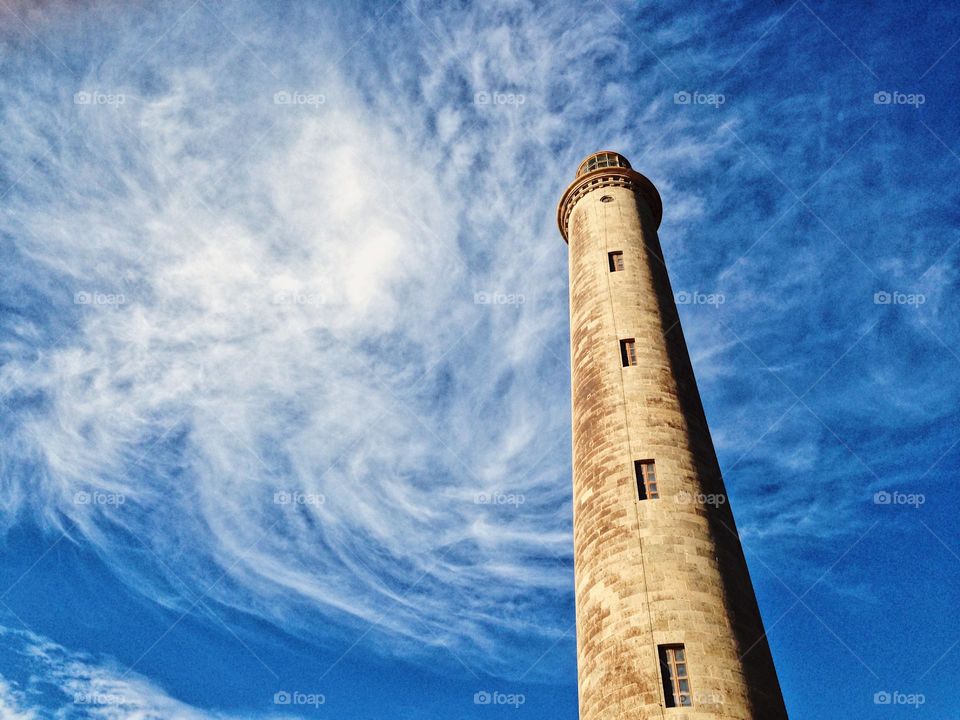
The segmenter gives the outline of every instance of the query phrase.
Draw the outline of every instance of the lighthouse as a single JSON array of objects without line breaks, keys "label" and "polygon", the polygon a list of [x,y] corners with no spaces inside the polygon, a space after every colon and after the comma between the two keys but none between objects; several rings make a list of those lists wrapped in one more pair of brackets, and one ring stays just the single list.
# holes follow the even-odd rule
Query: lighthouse
[{"label": "lighthouse", "polygon": [[606,151],[587,156],[561,198],[557,213],[559,231],[568,244],[573,443],[573,514],[580,720],[644,720],[664,717],[679,720],[784,720],[787,716],[776,672],[689,357],[658,235],[663,209],[658,189],[619,153]]}]

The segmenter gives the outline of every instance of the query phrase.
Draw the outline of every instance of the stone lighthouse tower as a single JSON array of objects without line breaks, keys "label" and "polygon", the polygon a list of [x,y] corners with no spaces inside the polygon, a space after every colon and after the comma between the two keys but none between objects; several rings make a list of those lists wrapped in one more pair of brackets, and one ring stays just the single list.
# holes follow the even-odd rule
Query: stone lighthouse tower
[{"label": "stone lighthouse tower", "polygon": [[600,152],[586,158],[558,205],[558,225],[569,249],[573,440],[574,538],[580,720],[639,720],[666,718],[681,720],[781,720],[788,717],[693,373],[657,233],[663,208],[657,188],[616,152]]}]

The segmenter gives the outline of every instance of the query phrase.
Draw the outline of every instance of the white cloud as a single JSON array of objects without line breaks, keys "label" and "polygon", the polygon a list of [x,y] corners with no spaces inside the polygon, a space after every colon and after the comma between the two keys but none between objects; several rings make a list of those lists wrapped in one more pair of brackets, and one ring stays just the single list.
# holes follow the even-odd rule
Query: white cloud
[{"label": "white cloud", "polygon": [[38,717],[35,711],[25,706],[26,701],[23,696],[23,693],[15,686],[8,682],[0,675],[0,715],[6,720],[33,720]]},{"label": "white cloud", "polygon": [[[88,654],[75,652],[46,638],[30,632],[0,627],[5,653],[15,657],[19,673],[26,677],[22,684],[0,676],[0,715],[6,720],[31,720],[35,718],[86,718],[104,720],[225,720],[252,717],[208,712],[177,700],[143,676],[123,670],[111,660],[97,661]],[[277,713],[259,713],[257,717],[281,718]]]},{"label": "white cloud", "polygon": [[[517,1],[492,14],[474,9],[444,23],[423,10],[429,31],[401,5],[389,20],[404,27],[382,35],[380,67],[329,69],[333,54],[287,43],[267,71],[227,37],[178,48],[161,43],[129,74],[138,47],[126,43],[77,83],[130,94],[121,107],[67,105],[58,109],[74,126],[61,128],[56,115],[13,93],[5,126],[19,146],[3,158],[21,179],[1,223],[17,243],[19,280],[31,293],[9,363],[0,370],[0,388],[18,408],[16,427],[3,445],[4,463],[26,469],[13,474],[4,516],[9,526],[25,512],[95,548],[125,582],[173,606],[184,601],[161,591],[165,574],[310,640],[331,628],[321,618],[336,617],[341,632],[373,622],[391,642],[378,644],[389,652],[418,655],[422,644],[450,644],[478,669],[522,675],[537,656],[517,657],[509,633],[523,632],[550,645],[569,625],[561,610],[569,595],[568,402],[566,392],[565,251],[549,212],[581,155],[601,145],[654,136],[636,128],[628,103],[610,103],[628,89],[592,82],[596,62],[630,64],[626,45],[605,43],[622,28],[610,14],[536,13],[532,4]],[[327,101],[318,107],[273,104],[274,91],[320,86]],[[702,163],[718,143],[680,145],[650,162]],[[136,535],[154,552],[155,562],[132,561],[115,533],[118,526]],[[474,105],[480,91],[524,94],[523,105]],[[476,305],[478,290],[524,295],[522,305]],[[323,495],[323,502],[279,506],[273,496],[279,490]],[[523,504],[477,505],[478,492],[522,494]],[[58,79],[36,74],[36,92],[70,98]],[[675,207],[698,213],[696,195],[667,187]],[[122,301],[74,305],[79,292],[123,297]],[[121,496],[123,503],[77,502],[77,492]],[[137,77],[163,77],[149,92],[133,83]]]}]

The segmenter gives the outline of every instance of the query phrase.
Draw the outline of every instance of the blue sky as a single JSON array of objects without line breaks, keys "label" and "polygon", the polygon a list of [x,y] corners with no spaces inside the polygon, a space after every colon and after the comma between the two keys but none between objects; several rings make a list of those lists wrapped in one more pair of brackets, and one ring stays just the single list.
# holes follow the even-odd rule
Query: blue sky
[{"label": "blue sky", "polygon": [[[663,2],[326,3],[182,1],[154,4],[0,1],[0,424],[0,552],[0,714],[5,718],[575,718],[566,249],[555,227],[555,204],[583,155],[605,147],[620,151],[657,185],[665,201],[661,236],[691,354],[792,718],[944,718],[957,707],[960,669],[958,501],[958,246],[960,9],[949,3]],[[475,704],[481,691],[516,696],[514,705]]]}]

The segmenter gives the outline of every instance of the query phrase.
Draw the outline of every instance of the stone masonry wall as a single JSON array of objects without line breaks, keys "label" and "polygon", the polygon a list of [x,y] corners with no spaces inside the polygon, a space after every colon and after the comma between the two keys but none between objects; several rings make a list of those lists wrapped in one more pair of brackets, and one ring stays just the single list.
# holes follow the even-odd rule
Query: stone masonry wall
[{"label": "stone masonry wall", "polygon": [[[575,204],[569,223],[570,308],[573,411],[574,533],[580,708],[581,720],[672,718],[679,720],[783,720],[787,715],[729,504],[705,504],[705,496],[726,494],[682,333],[653,218],[631,188],[602,187],[588,193]],[[671,643],[685,644],[693,701],[692,708],[664,708],[657,645]],[[660,499],[637,500],[633,460],[655,460]],[[635,338],[640,364],[622,368],[619,339]],[[607,253],[623,251],[625,271],[609,272]]]}]

